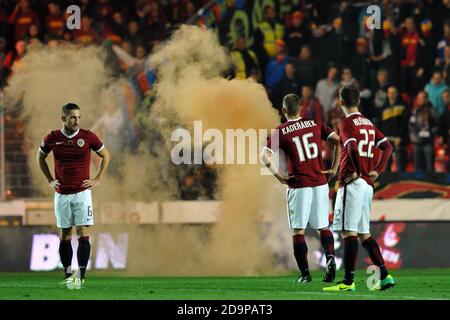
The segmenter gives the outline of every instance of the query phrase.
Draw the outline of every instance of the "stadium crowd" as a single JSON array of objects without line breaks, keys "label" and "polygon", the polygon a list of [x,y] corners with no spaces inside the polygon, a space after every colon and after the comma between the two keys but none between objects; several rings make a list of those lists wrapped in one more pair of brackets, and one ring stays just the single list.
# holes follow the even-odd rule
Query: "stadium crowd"
[{"label": "stadium crowd", "polygon": [[[1,0],[0,8],[0,91],[12,75],[12,67],[34,46],[55,46],[69,43],[79,45],[101,44],[108,48],[115,63],[111,64],[118,74],[126,75],[141,98],[141,107],[149,108],[154,98],[153,85],[158,75],[146,66],[145,59],[179,24],[194,23],[216,29],[221,44],[228,48],[233,62],[233,68],[225,75],[242,79],[251,78],[263,84],[273,105],[279,112],[282,122],[281,105],[282,97],[289,93],[296,93],[302,98],[302,116],[323,120],[335,129],[343,115],[338,105],[337,94],[340,85],[352,83],[361,89],[361,109],[385,134],[393,144],[395,152],[388,170],[400,172],[409,171],[450,172],[450,19],[450,0],[388,0],[367,2],[323,0],[219,0],[199,11],[209,0],[138,0],[130,1],[108,0],[51,1],[45,0]],[[81,30],[66,29],[66,7],[74,3],[81,8]],[[381,28],[369,29],[366,22],[368,18],[367,7],[376,3],[381,9]],[[204,181],[196,182],[197,177],[209,177],[194,170],[190,178],[182,179],[182,188],[191,184],[205,185]],[[200,196],[186,191],[187,198]]]}]

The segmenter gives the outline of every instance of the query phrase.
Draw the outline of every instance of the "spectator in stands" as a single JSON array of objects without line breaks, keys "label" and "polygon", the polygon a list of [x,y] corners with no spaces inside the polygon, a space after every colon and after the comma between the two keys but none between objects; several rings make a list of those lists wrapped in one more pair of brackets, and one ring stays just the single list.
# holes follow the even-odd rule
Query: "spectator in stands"
[{"label": "spectator in stands", "polygon": [[339,86],[338,75],[338,69],[334,66],[330,66],[327,73],[327,77],[318,81],[315,91],[315,95],[323,107],[325,117],[325,121],[328,121],[328,113],[332,108],[333,100],[335,99],[337,91]]},{"label": "spectator in stands", "polygon": [[6,39],[4,37],[0,36],[0,69],[2,68],[2,64],[4,59],[6,55],[7,43]]},{"label": "spectator in stands", "polygon": [[445,83],[450,86],[450,45],[444,48],[444,58],[442,59],[436,59],[436,62],[437,68],[443,70],[443,75]]},{"label": "spectator in stands", "polygon": [[127,26],[122,13],[119,11],[117,11],[113,13],[113,17],[110,28],[116,34],[123,40],[127,34]]},{"label": "spectator in stands", "polygon": [[344,67],[341,74],[341,79],[340,86],[353,85],[359,88],[359,83],[353,76],[351,69],[348,67]]},{"label": "spectator in stands", "polygon": [[342,119],[345,119],[345,115],[342,110],[340,106],[338,91],[334,100],[332,104],[332,108],[329,110],[327,118],[328,118],[328,125],[333,128],[334,131],[338,133],[339,131],[339,124]]},{"label": "spectator in stands", "polygon": [[48,5],[48,14],[45,19],[45,29],[48,36],[54,36],[62,38],[66,22],[62,16],[59,4],[55,1],[51,1]]},{"label": "spectator in stands", "polygon": [[441,116],[443,113],[445,108],[444,104],[442,100],[442,93],[449,88],[444,82],[443,79],[442,72],[438,70],[434,71],[429,83],[425,86],[425,90],[427,93],[430,101],[438,116]]},{"label": "spectator in stands", "polygon": [[315,59],[312,56],[311,47],[308,45],[304,45],[301,49],[298,59],[295,60],[295,66],[297,74],[297,77],[302,85],[307,85],[315,87],[318,79],[318,70]]},{"label": "spectator in stands", "polygon": [[450,90],[448,89],[442,93],[442,99],[445,106],[445,110],[443,114],[441,125],[441,132],[443,143],[447,146],[446,151],[447,155],[449,159],[447,163],[447,172],[450,173]]},{"label": "spectator in stands", "polygon": [[421,35],[420,42],[421,44],[418,48],[417,73],[416,73],[418,85],[419,88],[423,88],[425,86],[427,79],[429,79],[435,63],[436,51],[435,52],[436,44],[436,40],[434,34],[431,32],[432,28],[432,22],[428,19],[424,19],[421,24]]},{"label": "spectator in stands", "polygon": [[[406,149],[408,132],[408,114],[406,106],[399,96],[397,88],[393,86],[390,86],[387,91],[387,100],[384,105],[381,112],[380,126],[379,128],[391,143],[394,148],[394,154],[396,161],[398,173],[406,171],[407,161]],[[390,171],[392,162],[392,158],[391,157],[385,170]]]},{"label": "spectator in stands", "polygon": [[284,26],[278,22],[276,17],[275,10],[272,6],[268,5],[264,7],[263,18],[262,22],[258,26],[255,35],[255,41],[258,48],[262,48],[264,50],[263,55],[264,56],[263,61],[267,61],[268,59],[273,58],[276,54],[276,40],[282,40],[284,36]]},{"label": "spectator in stands", "polygon": [[413,144],[414,170],[417,171],[421,171],[434,172],[434,139],[439,130],[438,121],[438,117],[437,117],[434,109],[428,100],[427,92],[421,91],[417,94],[416,101],[416,105],[411,114],[409,121],[409,131],[410,139]]},{"label": "spectator in stands", "polygon": [[129,43],[134,49],[139,45],[143,43],[143,36],[139,26],[138,22],[134,20],[133,20],[128,23],[128,28],[127,33],[125,36],[125,41]]},{"label": "spectator in stands", "polygon": [[307,26],[304,22],[304,16],[301,12],[297,10],[292,13],[292,26],[289,28],[287,28],[284,36],[284,40],[287,45],[289,49],[289,55],[293,57],[297,57],[299,55],[301,47],[309,43],[311,36],[310,31]]},{"label": "spectator in stands", "polygon": [[[147,39],[154,40],[156,39],[161,40],[167,38],[167,30],[166,28],[167,18],[162,9],[157,1],[150,2],[151,7],[151,11],[149,13],[148,23],[146,29],[145,35]],[[195,15],[195,5],[193,8]],[[190,4],[193,6],[193,3]]]},{"label": "spectator in stands", "polygon": [[7,35],[8,33],[8,20],[6,12],[3,8],[3,7],[0,6],[0,35]]},{"label": "spectator in stands", "polygon": [[323,108],[318,99],[314,95],[313,86],[306,84],[302,86],[301,95],[301,101],[300,105],[301,105],[300,113],[301,117],[303,117],[319,121],[324,121],[324,113]]},{"label": "spectator in stands", "polygon": [[380,123],[381,112],[387,102],[387,90],[390,85],[389,78],[389,72],[385,69],[379,69],[377,73],[376,80],[376,85],[373,89],[374,94],[373,105],[375,110],[374,111],[375,116],[373,120],[374,120],[376,126],[378,127]]},{"label": "spectator in stands", "polygon": [[281,109],[283,97],[288,94],[291,93],[297,94],[300,90],[300,83],[296,76],[296,72],[294,64],[291,62],[285,63],[284,73],[280,82],[277,87],[275,91],[273,100],[276,107],[279,109],[281,115]]},{"label": "spectator in stands", "polygon": [[[245,36],[247,41],[247,36],[245,32],[245,28],[244,23],[241,18],[237,18],[239,11],[236,7],[236,1],[226,1],[226,9],[222,16],[217,28],[219,40],[222,45],[226,47],[235,47],[238,36]],[[248,17],[246,13],[247,22],[248,24]]]},{"label": "spectator in stands", "polygon": [[[319,63],[318,64],[321,74],[325,73],[327,69],[320,68],[321,65],[326,67],[329,62],[336,65],[342,65],[343,63],[347,63],[350,56],[344,53],[347,46],[346,44],[349,40],[345,33],[341,17],[336,17],[332,22],[332,29],[330,30],[323,26],[316,28],[313,30],[315,49],[319,54],[318,59]],[[354,52],[352,44],[350,52]]]},{"label": "spectator in stands", "polygon": [[74,34],[74,40],[75,42],[80,44],[87,45],[93,44],[97,40],[97,36],[94,30],[91,26],[91,18],[87,16],[83,16],[81,19],[81,29],[75,29]]},{"label": "spectator in stands", "polygon": [[172,0],[170,0],[170,2],[168,6],[167,5],[168,11],[168,22],[173,26],[175,26],[182,22],[184,22],[188,17],[187,18],[187,13],[185,9],[186,3],[186,1]]},{"label": "spectator in stands", "polygon": [[40,35],[38,27],[36,25],[32,24],[31,26],[30,24],[29,30],[26,37],[25,38],[26,42],[30,45],[42,44]]},{"label": "spectator in stands", "polygon": [[410,95],[415,93],[417,85],[416,81],[414,81],[416,73],[417,61],[417,51],[420,44],[420,39],[419,34],[416,30],[414,23],[413,17],[406,18],[401,31],[401,56],[402,60],[400,61],[401,67],[401,77],[402,91],[409,93]]},{"label": "spectator in stands", "polygon": [[3,67],[3,62],[6,55],[6,48],[7,42],[5,38],[4,37],[0,37],[0,90],[4,87],[5,83],[6,75],[5,69]]},{"label": "spectator in stands", "polygon": [[444,60],[444,51],[446,46],[450,46],[450,20],[447,20],[443,25],[443,33],[442,37],[438,43],[437,46],[437,53],[438,59]]},{"label": "spectator in stands", "polygon": [[143,63],[147,55],[147,51],[145,47],[142,45],[141,45],[136,48],[136,58],[142,62],[140,63]]},{"label": "spectator in stands", "polygon": [[41,23],[39,18],[36,12],[32,10],[29,6],[29,0],[20,0],[17,4],[14,10],[10,15],[8,19],[9,24],[13,25],[14,29],[14,38],[15,42],[22,39],[26,36],[28,31],[31,24],[35,24],[41,30]]},{"label": "spectator in stands", "polygon": [[247,48],[246,38],[242,36],[237,39],[235,45],[235,49],[231,52],[234,68],[235,77],[242,80],[249,78],[252,70],[256,70],[259,71],[259,65],[257,57],[253,50]]},{"label": "spectator in stands", "polygon": [[353,85],[360,89],[360,109],[363,114],[370,119],[372,119],[376,116],[374,108],[372,108],[372,103],[370,100],[372,94],[370,90],[360,85],[359,81],[354,78],[351,69],[348,67],[344,67],[341,77],[341,81],[340,85],[342,86],[349,85]]},{"label": "spectator in stands", "polygon": [[287,51],[282,40],[278,40],[276,45],[277,49],[276,48],[277,53],[269,62],[266,69],[266,77],[265,84],[269,92],[269,96],[272,96],[272,91],[278,84],[280,82],[284,72],[285,65],[288,61]]},{"label": "spectator in stands", "polygon": [[3,61],[3,65],[5,76],[6,77],[10,77],[12,73],[12,68],[14,64],[18,62],[22,58],[23,58],[26,53],[26,42],[22,40],[16,42],[15,48],[6,55]]},{"label": "spectator in stands", "polygon": [[113,13],[113,8],[109,6],[103,5],[100,10],[101,17],[98,23],[98,28],[100,35],[101,41],[109,41],[115,44],[119,44],[123,41],[125,34],[124,24],[120,12]]},{"label": "spectator in stands", "polygon": [[368,43],[365,38],[359,37],[356,42],[356,54],[354,58],[350,61],[350,66],[352,73],[360,83],[362,85],[366,88],[371,87],[371,80],[370,76],[371,72],[371,61],[368,48]]},{"label": "spectator in stands", "polygon": [[374,51],[374,54],[371,58],[373,62],[377,67],[378,70],[381,69],[389,70],[389,78],[391,83],[395,85],[399,86],[399,74],[400,66],[399,59],[401,43],[395,23],[395,14],[392,12],[387,14],[387,17],[382,26],[383,27],[383,31],[382,52],[380,56],[376,56]]}]

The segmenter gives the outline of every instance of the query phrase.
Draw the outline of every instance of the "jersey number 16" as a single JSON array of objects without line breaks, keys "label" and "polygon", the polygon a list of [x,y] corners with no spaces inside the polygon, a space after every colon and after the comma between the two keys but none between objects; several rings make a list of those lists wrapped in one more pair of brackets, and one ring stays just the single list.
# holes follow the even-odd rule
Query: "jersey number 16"
[{"label": "jersey number 16", "polygon": [[[302,162],[306,161],[305,157],[305,153],[307,159],[313,159],[317,157],[318,155],[318,147],[316,143],[312,142],[311,143],[307,140],[312,137],[313,137],[313,133],[311,132],[307,133],[302,136],[302,140],[301,142],[300,137],[297,136],[293,138],[292,139],[296,146],[298,153],[300,161]],[[302,143],[303,141],[303,145],[302,147]]]}]

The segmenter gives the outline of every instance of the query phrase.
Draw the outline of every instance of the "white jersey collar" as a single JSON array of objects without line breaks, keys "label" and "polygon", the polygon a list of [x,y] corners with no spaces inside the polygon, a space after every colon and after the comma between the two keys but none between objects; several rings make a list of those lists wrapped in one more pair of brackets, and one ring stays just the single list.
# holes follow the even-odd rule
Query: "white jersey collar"
[{"label": "white jersey collar", "polygon": [[299,117],[295,119],[289,119],[286,121],[297,121],[301,119],[303,117]]},{"label": "white jersey collar", "polygon": [[74,137],[79,133],[80,129],[76,129],[78,130],[71,135],[67,135],[64,131],[64,126],[61,130],[61,133],[68,138],[69,138],[69,139]]},{"label": "white jersey collar", "polygon": [[361,113],[359,112],[354,112],[349,114],[345,117],[347,118],[353,115],[361,115]]}]

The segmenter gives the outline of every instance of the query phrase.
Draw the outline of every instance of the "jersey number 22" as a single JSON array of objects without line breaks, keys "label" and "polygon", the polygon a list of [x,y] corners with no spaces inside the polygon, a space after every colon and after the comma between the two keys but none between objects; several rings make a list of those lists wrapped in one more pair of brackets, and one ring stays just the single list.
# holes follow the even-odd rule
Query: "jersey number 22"
[{"label": "jersey number 22", "polygon": [[[359,141],[358,146],[358,150],[361,157],[364,157],[373,158],[374,156],[373,152],[372,154],[372,149],[375,143],[375,130],[359,129],[360,134],[364,135],[364,139]],[[367,145],[367,149],[366,151],[364,150]],[[373,138],[369,137],[372,136]]]}]

